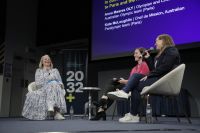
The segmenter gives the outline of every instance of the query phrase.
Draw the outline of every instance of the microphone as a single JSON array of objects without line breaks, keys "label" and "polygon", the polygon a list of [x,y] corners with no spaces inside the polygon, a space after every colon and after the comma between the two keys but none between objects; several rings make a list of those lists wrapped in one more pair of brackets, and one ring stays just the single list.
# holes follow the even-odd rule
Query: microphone
[{"label": "microphone", "polygon": [[142,56],[144,56],[148,53],[147,52],[150,54],[155,50],[154,47],[150,47],[150,48],[146,50],[146,51],[142,53]]}]

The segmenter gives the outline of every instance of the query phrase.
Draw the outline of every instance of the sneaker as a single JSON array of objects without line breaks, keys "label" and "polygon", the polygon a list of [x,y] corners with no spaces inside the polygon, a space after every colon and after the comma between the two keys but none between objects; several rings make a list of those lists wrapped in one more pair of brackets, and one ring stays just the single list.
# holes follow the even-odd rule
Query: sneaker
[{"label": "sneaker", "polygon": [[127,119],[125,118],[132,114],[128,113],[126,113],[124,117],[120,118],[119,117],[119,122],[125,120],[123,119]]},{"label": "sneaker", "polygon": [[65,120],[65,117],[59,113],[56,113],[54,117],[55,120]]},{"label": "sneaker", "polygon": [[130,114],[125,117],[122,118],[124,119],[119,119],[119,122],[124,123],[138,123],[139,122],[139,118],[138,115],[134,116]]},{"label": "sneaker", "polygon": [[117,90],[119,91],[108,92],[107,96],[111,99],[115,100],[116,99],[127,100],[128,98],[128,94],[125,92],[121,90]]}]

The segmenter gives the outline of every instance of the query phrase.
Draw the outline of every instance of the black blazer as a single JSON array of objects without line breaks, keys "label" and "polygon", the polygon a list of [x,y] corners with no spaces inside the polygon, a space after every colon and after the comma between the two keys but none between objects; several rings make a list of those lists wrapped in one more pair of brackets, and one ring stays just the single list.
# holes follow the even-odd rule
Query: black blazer
[{"label": "black blazer", "polygon": [[[154,64],[152,60],[151,62],[151,59],[147,59],[148,66],[149,66],[151,71],[150,72],[148,76],[148,78],[157,77],[159,78],[163,76],[180,64],[180,56],[178,51],[177,48],[176,48],[172,46],[173,47],[167,47],[159,57],[154,59]],[[155,64],[156,62],[156,66]]]}]

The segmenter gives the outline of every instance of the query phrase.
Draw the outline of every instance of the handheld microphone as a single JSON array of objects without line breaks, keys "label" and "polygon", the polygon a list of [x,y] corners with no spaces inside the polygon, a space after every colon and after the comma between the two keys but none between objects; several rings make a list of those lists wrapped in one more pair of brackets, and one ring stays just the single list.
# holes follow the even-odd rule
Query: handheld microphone
[{"label": "handheld microphone", "polygon": [[117,78],[113,78],[112,80],[112,84],[115,85],[119,85],[121,83],[117,82],[120,80]]},{"label": "handheld microphone", "polygon": [[150,47],[149,49],[142,53],[142,56],[144,56],[148,53],[146,52],[150,53],[155,50],[154,47]]}]

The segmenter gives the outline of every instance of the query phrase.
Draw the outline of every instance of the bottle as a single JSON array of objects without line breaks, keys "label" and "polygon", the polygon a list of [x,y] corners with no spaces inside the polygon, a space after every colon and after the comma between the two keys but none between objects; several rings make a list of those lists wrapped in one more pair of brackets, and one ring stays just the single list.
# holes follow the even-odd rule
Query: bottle
[{"label": "bottle", "polygon": [[152,109],[150,105],[151,104],[147,104],[146,109],[146,119],[147,123],[153,123],[152,113]]},{"label": "bottle", "polygon": [[70,112],[70,119],[73,119],[74,114],[74,110],[72,105],[71,104],[70,110],[69,114]]}]

